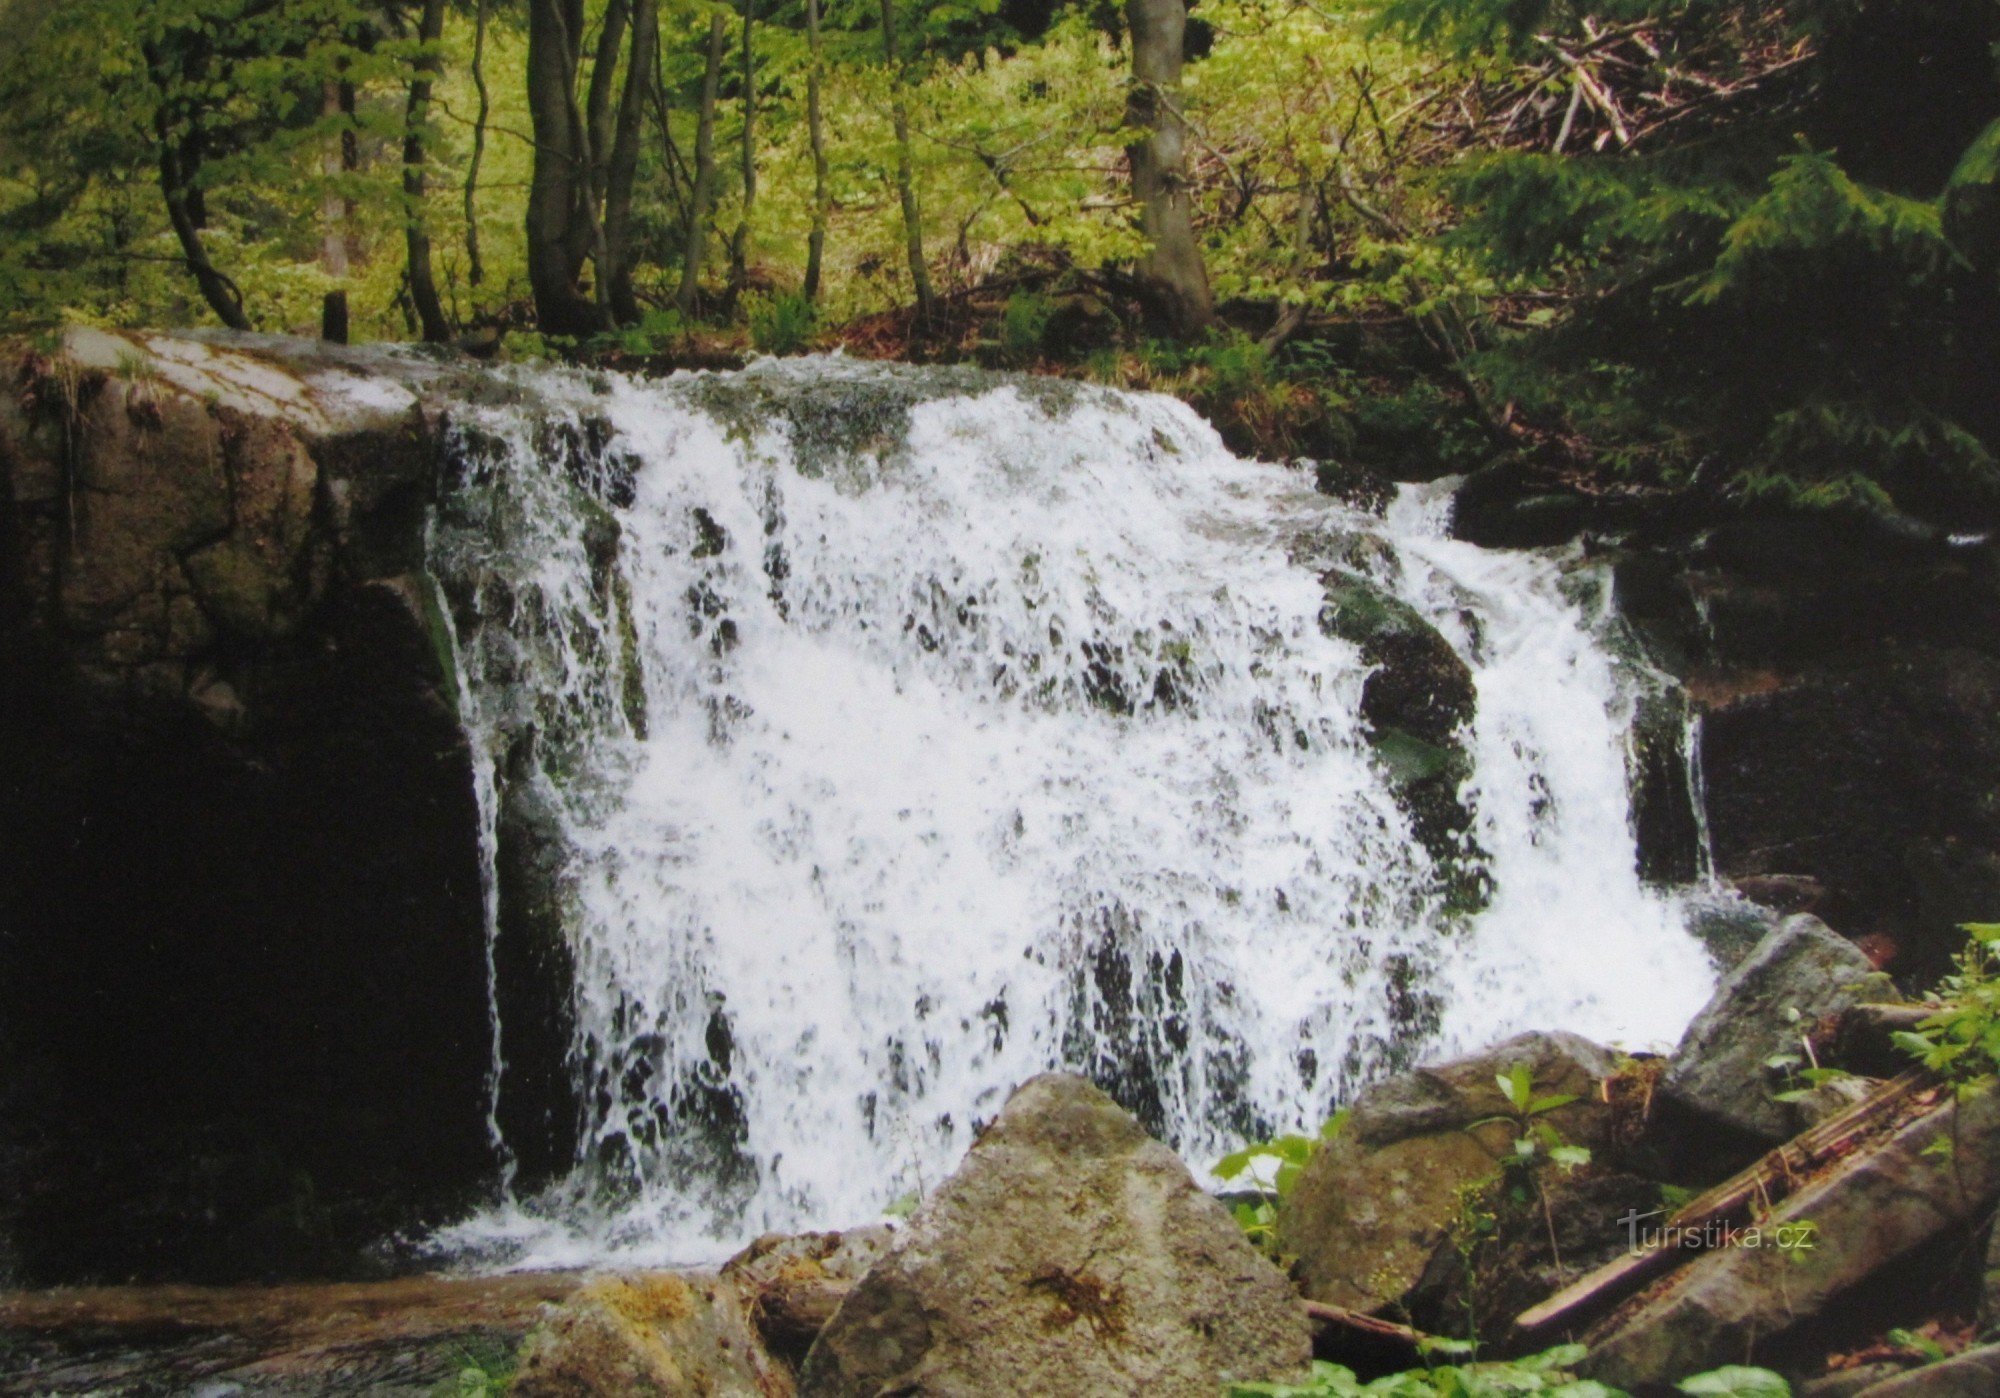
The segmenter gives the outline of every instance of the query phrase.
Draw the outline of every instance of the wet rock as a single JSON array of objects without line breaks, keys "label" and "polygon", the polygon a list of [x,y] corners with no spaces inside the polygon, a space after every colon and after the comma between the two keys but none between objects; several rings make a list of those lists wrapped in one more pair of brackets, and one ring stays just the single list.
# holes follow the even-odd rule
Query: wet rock
[{"label": "wet rock", "polygon": [[1379,728],[1396,729],[1436,746],[1449,744],[1474,711],[1477,696],[1469,668],[1440,633],[1414,609],[1363,578],[1334,571],[1322,579],[1326,600],[1319,619],[1323,632],[1355,643],[1367,663],[1378,668],[1364,687],[1362,715]]},{"label": "wet rock", "polygon": [[1395,487],[1390,480],[1367,465],[1338,458],[1326,458],[1313,463],[1316,488],[1322,493],[1333,497],[1357,510],[1380,515],[1395,495]]},{"label": "wet rock", "polygon": [[802,1362],[808,1348],[864,1274],[886,1253],[894,1237],[890,1228],[873,1226],[835,1232],[795,1235],[768,1235],[758,1239],[724,1265],[723,1276],[737,1286],[764,1341],[773,1353],[791,1363]]},{"label": "wet rock", "polygon": [[23,1281],[369,1274],[379,1238],[464,1207],[494,1161],[484,1118],[490,1038],[476,805],[443,627],[421,567],[437,465],[419,394],[453,370],[447,362],[385,351],[331,351],[287,340],[70,331],[53,354],[0,343],[0,664],[0,1178],[0,1221]]},{"label": "wet rock", "polygon": [[716,1278],[642,1274],[597,1278],[566,1301],[523,1345],[518,1369],[507,1391],[522,1398],[576,1398],[580,1395],[631,1395],[635,1398],[778,1398],[793,1391],[787,1374],[763,1352],[734,1284]]},{"label": "wet rock", "polygon": [[1984,1346],[1887,1379],[1859,1391],[1857,1398],[1989,1398],[2000,1391],[2000,1346]]},{"label": "wet rock", "polygon": [[1715,852],[1721,873],[1737,879],[1782,875],[1811,880],[1825,890],[1820,905],[1849,936],[1881,934],[1902,948],[1891,971],[1919,982],[1946,969],[1961,942],[1955,923],[1984,917],[2000,903],[2000,806],[1992,800],[1991,772],[2000,769],[2000,658],[1968,650],[1911,653],[1891,663],[1807,679],[1718,708],[1705,721],[1703,755]]},{"label": "wet rock", "polygon": [[1571,1144],[1588,1148],[1604,1161],[1612,1142],[1612,1110],[1600,1100],[1599,1086],[1618,1066],[1608,1052],[1574,1035],[1533,1033],[1516,1037],[1477,1055],[1391,1078],[1362,1093],[1340,1134],[1317,1151],[1279,1214],[1279,1234],[1282,1251],[1297,1257],[1295,1273],[1307,1297],[1366,1312],[1402,1306],[1442,1258],[1454,1251],[1453,1229],[1460,1224],[1469,1195],[1497,1177],[1518,1133],[1496,1078],[1520,1065],[1529,1068],[1536,1096],[1572,1095],[1575,1101],[1537,1118]]},{"label": "wet rock", "polygon": [[1470,910],[1482,905],[1487,892],[1480,851],[1470,842],[1471,816],[1458,793],[1473,769],[1461,732],[1476,710],[1476,691],[1469,666],[1429,621],[1372,581],[1337,569],[1321,578],[1326,600],[1318,619],[1323,633],[1352,642],[1373,669],[1364,685],[1360,712],[1370,725],[1374,749],[1390,775],[1415,834],[1440,869],[1452,904]]},{"label": "wet rock", "polygon": [[1878,1362],[1864,1365],[1812,1379],[1801,1384],[1795,1389],[1795,1398],[1856,1398],[1873,1387],[1904,1372],[1907,1365],[1893,1362]]},{"label": "wet rock", "polygon": [[1869,998],[1883,998],[1890,989],[1861,951],[1810,915],[1798,914],[1779,923],[1725,979],[1685,1033],[1660,1084],[1660,1095],[1682,1110],[1760,1144],[1775,1145],[1811,1123],[1812,1104],[1782,1102],[1775,1096],[1789,1086],[1783,1070],[1767,1066],[1767,1060],[1782,1054],[1804,1055],[1799,1041],[1821,1021]]},{"label": "wet rock", "polygon": [[830,1396],[883,1394],[1211,1395],[1229,1379],[1279,1378],[1302,1373],[1311,1352],[1307,1323],[1285,1278],[1250,1247],[1222,1207],[1198,1188],[1183,1164],[1104,1094],[1079,1078],[1052,1073],[1021,1086],[958,1170],[917,1212],[839,1310],[812,1349],[801,1377],[801,1393]]},{"label": "wet rock", "polygon": [[1579,1338],[1591,1351],[1582,1368],[1589,1376],[1619,1387],[1667,1382],[1725,1363],[1741,1363],[1782,1342],[1788,1331],[1809,1323],[1841,1295],[1950,1230],[1966,1228],[2000,1191],[2000,1094],[1987,1093],[1965,1099],[1940,1091],[1933,1107],[1838,1162],[1783,1200],[1734,1245],[1703,1253]]}]

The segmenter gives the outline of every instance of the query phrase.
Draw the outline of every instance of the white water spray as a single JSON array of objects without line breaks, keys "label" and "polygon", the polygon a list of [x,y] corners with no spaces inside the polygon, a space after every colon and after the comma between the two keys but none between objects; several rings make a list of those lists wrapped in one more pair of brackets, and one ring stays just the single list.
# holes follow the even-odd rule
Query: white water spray
[{"label": "white water spray", "polygon": [[[1625,755],[1635,698],[1609,651],[1606,580],[1578,559],[1485,551],[1445,538],[1443,492],[1407,490],[1381,520],[1320,497],[1300,471],[1236,460],[1190,410],[1163,397],[818,359],[657,383],[551,374],[519,379],[524,401],[461,412],[464,473],[432,552],[460,614],[468,723],[505,799],[532,795],[563,852],[557,892],[571,954],[584,1139],[570,1180],[453,1229],[445,1243],[513,1264],[697,1261],[765,1230],[852,1224],[946,1173],[1016,1082],[1056,1064],[1091,1073],[1199,1165],[1246,1135],[1316,1124],[1351,1090],[1396,1065],[1529,1028],[1565,1028],[1638,1047],[1671,1041],[1708,993],[1711,970],[1672,896],[1643,887],[1636,873]],[[1479,704],[1464,741],[1471,839],[1451,856],[1483,863],[1491,902],[1455,908],[1358,710],[1367,666],[1319,624],[1328,569],[1359,575],[1424,614],[1472,667]]]}]

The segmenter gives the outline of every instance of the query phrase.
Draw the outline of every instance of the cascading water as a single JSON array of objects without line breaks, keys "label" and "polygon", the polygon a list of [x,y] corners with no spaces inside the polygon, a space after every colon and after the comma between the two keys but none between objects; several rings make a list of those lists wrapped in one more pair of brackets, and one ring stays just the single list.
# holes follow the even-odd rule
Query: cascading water
[{"label": "cascading water", "polygon": [[[1636,871],[1625,753],[1637,685],[1613,658],[1607,580],[1577,558],[1483,551],[1445,537],[1443,492],[1406,490],[1381,518],[1329,501],[1299,471],[1234,459],[1194,413],[1173,401],[1056,383],[815,359],[649,384],[566,373],[519,377],[517,400],[463,407],[456,421],[458,475],[434,532],[433,563],[457,615],[466,722],[489,767],[487,811],[526,810],[545,841],[543,894],[567,950],[580,1139],[568,1177],[452,1230],[445,1244],[520,1265],[605,1258],[689,1262],[765,1230],[851,1224],[943,1176],[1015,1082],[1057,1064],[1102,1081],[1198,1165],[1244,1135],[1317,1122],[1350,1090],[1398,1063],[1537,1026],[1641,1045],[1672,1039],[1705,997],[1712,974],[1672,895],[1643,887]],[[1368,665],[1321,623],[1330,569],[1421,612],[1471,666],[1478,707],[1465,733],[1464,831],[1448,849],[1416,838],[1394,767],[1359,712]]]}]

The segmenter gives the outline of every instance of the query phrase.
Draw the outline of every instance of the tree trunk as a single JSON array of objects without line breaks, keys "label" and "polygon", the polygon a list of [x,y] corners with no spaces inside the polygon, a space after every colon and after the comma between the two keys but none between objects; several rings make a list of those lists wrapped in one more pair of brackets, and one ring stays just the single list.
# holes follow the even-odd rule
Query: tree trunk
[{"label": "tree trunk", "polygon": [[[322,172],[328,182],[321,204],[322,237],[321,270],[330,279],[344,282],[352,270],[348,238],[348,202],[335,182],[347,171],[350,143],[343,129],[329,143],[322,159]],[[321,339],[343,345],[349,340],[348,291],[341,285],[323,295]],[[322,86],[322,117],[332,123],[346,111],[341,96],[341,83],[329,78]]]},{"label": "tree trunk", "polygon": [[1127,0],[1126,11],[1132,46],[1132,80],[1128,95],[1127,126],[1150,133],[1127,148],[1133,191],[1140,208],[1140,225],[1151,246],[1136,268],[1151,316],[1172,333],[1187,339],[1213,324],[1213,303],[1200,248],[1193,229],[1185,169],[1186,122],[1178,106],[1186,16],[1184,0]]},{"label": "tree trunk", "polygon": [[702,266],[706,255],[708,225],[713,205],[715,174],[713,139],[718,87],[726,36],[725,23],[720,13],[712,13],[706,63],[697,124],[694,188],[685,241],[681,282],[676,297],[676,305],[684,316],[692,317],[696,312]]},{"label": "tree trunk", "polygon": [[891,86],[892,121],[897,157],[896,181],[905,233],[906,256],[912,279],[916,305],[921,318],[927,321],[933,316],[935,301],[923,248],[921,211],[915,185],[904,81],[898,56],[894,28],[894,0],[881,0],[884,55],[888,67]]},{"label": "tree trunk", "polygon": [[751,0],[741,0],[743,115],[740,154],[743,194],[740,220],[731,241],[728,296],[732,303],[740,297],[747,285],[748,272],[747,259],[757,190],[754,136],[756,109],[754,54],[754,17]]},{"label": "tree trunk", "polygon": [[580,34],[584,18],[582,0],[530,0],[527,78],[535,150],[526,217],[528,269],[540,327],[548,334],[589,334],[605,327],[599,310],[582,292],[579,284],[588,238],[580,248],[576,232],[580,210],[590,204],[586,136],[577,114],[574,87],[578,71],[572,35]]},{"label": "tree trunk", "polygon": [[604,274],[613,313],[621,323],[635,323],[641,316],[632,282],[633,258],[631,244],[633,197],[647,102],[656,72],[658,35],[657,0],[634,0],[631,24],[631,45],[626,77],[615,125],[607,174],[604,230],[607,264]]},{"label": "tree trunk", "polygon": [[205,203],[195,177],[200,167],[202,143],[198,127],[191,124],[187,131],[177,130],[173,112],[175,85],[195,75],[177,73],[171,60],[156,46],[148,44],[143,51],[158,94],[154,125],[161,190],[171,226],[182,251],[183,261],[207,304],[226,327],[246,331],[254,328],[245,311],[241,289],[213,264],[200,237],[205,220]]},{"label": "tree trunk", "polygon": [[468,282],[476,288],[484,281],[484,269],[477,217],[477,193],[491,113],[491,97],[484,69],[484,55],[489,13],[489,0],[478,0],[476,11],[474,45],[471,61],[471,74],[477,95],[478,106],[473,127],[471,151],[464,186],[465,241],[468,260]]},{"label": "tree trunk", "polygon": [[425,131],[435,75],[439,65],[439,51],[445,15],[445,0],[425,0],[419,26],[419,49],[408,94],[403,174],[404,213],[409,289],[425,342],[444,343],[453,334],[437,291],[432,260],[432,245],[425,206],[427,188]]},{"label": "tree trunk", "polygon": [[804,284],[804,296],[816,306],[820,298],[824,253],[829,213],[828,177],[829,167],[825,146],[821,102],[823,47],[820,25],[819,0],[807,0],[807,19],[809,50],[807,77],[807,111],[809,140],[814,168],[812,219]]}]

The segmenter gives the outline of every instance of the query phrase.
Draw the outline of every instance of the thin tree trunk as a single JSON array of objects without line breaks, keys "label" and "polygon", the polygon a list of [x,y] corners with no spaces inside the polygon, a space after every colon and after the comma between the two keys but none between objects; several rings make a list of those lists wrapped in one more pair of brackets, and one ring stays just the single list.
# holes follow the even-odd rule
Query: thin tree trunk
[{"label": "thin tree trunk", "polygon": [[641,316],[632,284],[631,231],[633,200],[647,102],[655,73],[658,32],[657,0],[635,0],[631,24],[631,48],[613,139],[606,179],[605,240],[607,264],[600,272],[608,289],[613,313],[621,323],[635,323]]},{"label": "thin tree trunk", "polygon": [[881,0],[884,55],[889,70],[892,118],[897,160],[896,181],[904,227],[906,252],[918,313],[925,320],[932,318],[935,301],[923,248],[921,210],[915,185],[904,81],[898,56],[894,30],[894,0]]},{"label": "thin tree trunk", "polygon": [[477,216],[477,194],[491,112],[491,97],[484,69],[484,54],[489,13],[489,0],[478,0],[475,17],[475,32],[471,71],[478,102],[473,129],[472,146],[464,187],[465,244],[468,257],[468,281],[473,286],[479,286],[485,279]]},{"label": "thin tree trunk", "polygon": [[686,232],[681,280],[675,303],[683,315],[691,317],[696,311],[702,265],[706,255],[708,225],[713,203],[715,176],[713,141],[718,86],[726,38],[725,22],[719,13],[713,13],[711,23],[696,134],[694,190]]},{"label": "thin tree trunk", "polygon": [[245,311],[241,289],[212,263],[201,239],[206,207],[194,178],[200,162],[199,132],[176,133],[171,108],[173,100],[171,64],[158,48],[149,44],[143,49],[158,95],[154,124],[160,185],[170,224],[180,246],[184,262],[206,303],[226,327],[246,331],[254,328]]},{"label": "thin tree trunk", "polygon": [[[343,130],[330,140],[322,159],[322,171],[328,183],[321,204],[322,235],[321,270],[331,281],[344,282],[351,270],[348,236],[348,204],[337,182],[346,169],[349,143]],[[349,338],[348,291],[343,284],[323,295],[321,338],[333,343],[346,344]],[[332,123],[344,113],[339,81],[330,78],[323,84],[322,116]]]},{"label": "thin tree trunk", "polygon": [[740,219],[731,241],[728,297],[733,305],[746,288],[748,277],[748,250],[757,191],[754,134],[756,103],[754,55],[754,17],[751,0],[741,0],[743,117],[740,156],[743,191]]},{"label": "thin tree trunk", "polygon": [[806,13],[809,45],[809,60],[807,72],[807,103],[808,131],[814,169],[812,219],[803,294],[816,306],[820,298],[825,243],[827,236],[830,204],[828,189],[829,165],[825,147],[821,100],[823,45],[820,27],[819,0],[808,0]]},{"label": "thin tree trunk", "polygon": [[1187,15],[1183,0],[1127,0],[1126,11],[1132,46],[1132,83],[1128,95],[1127,126],[1150,133],[1127,148],[1134,196],[1139,203],[1141,228],[1151,245],[1137,268],[1153,317],[1183,339],[1199,333],[1213,324],[1213,301],[1199,245],[1194,233],[1185,169],[1185,120],[1177,104]]},{"label": "thin tree trunk", "polygon": [[432,244],[425,205],[427,190],[425,133],[434,80],[439,64],[439,51],[446,9],[445,0],[425,0],[418,31],[420,46],[408,94],[403,173],[404,221],[410,294],[425,342],[443,343],[453,334],[437,290],[432,262]]}]

